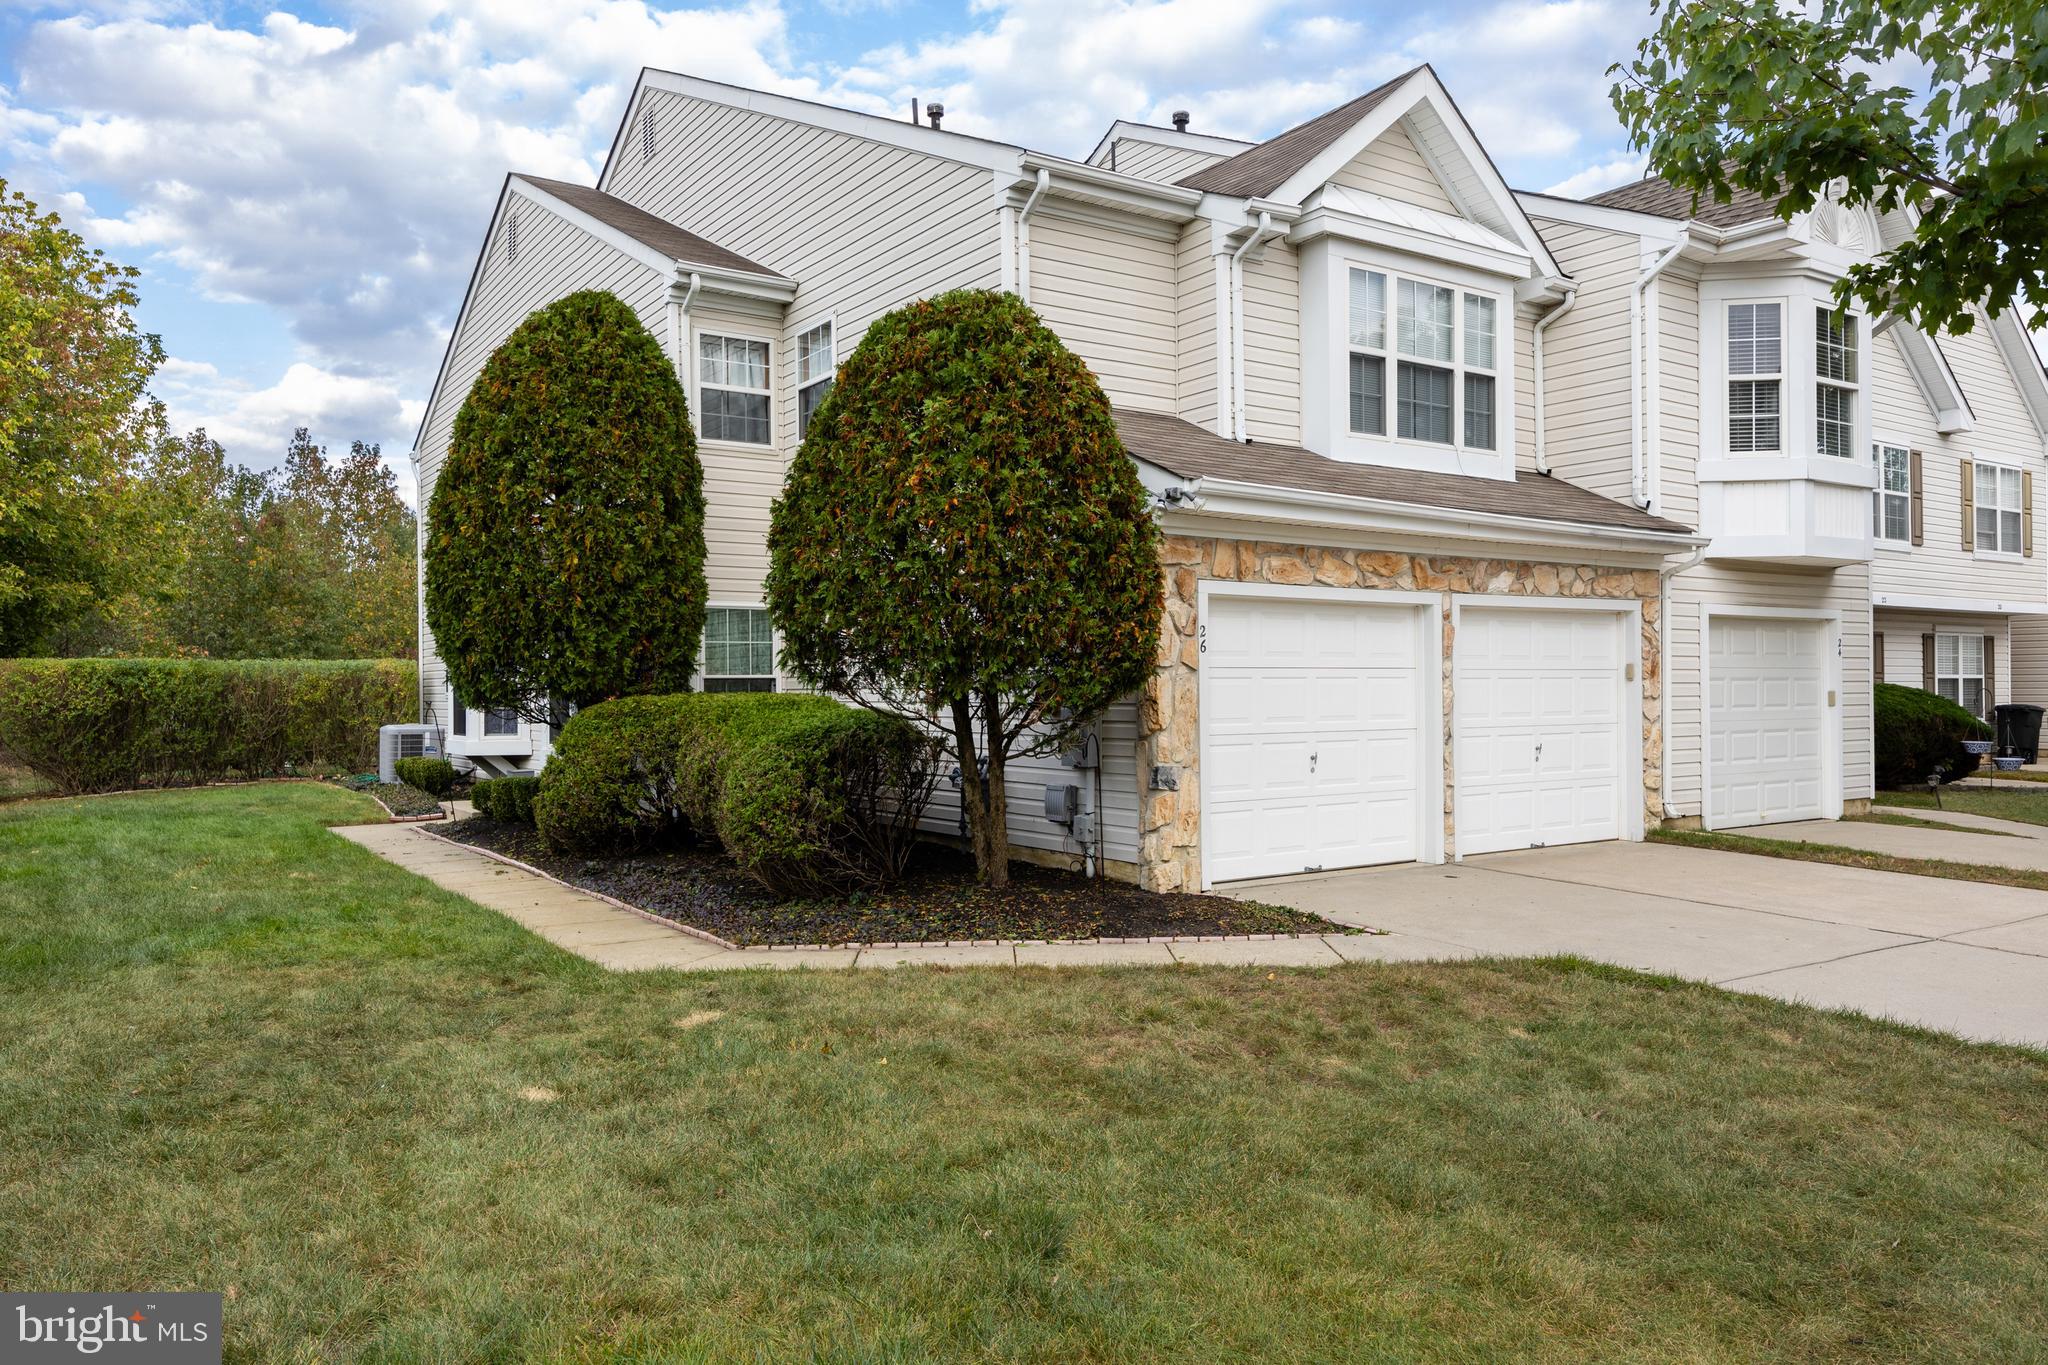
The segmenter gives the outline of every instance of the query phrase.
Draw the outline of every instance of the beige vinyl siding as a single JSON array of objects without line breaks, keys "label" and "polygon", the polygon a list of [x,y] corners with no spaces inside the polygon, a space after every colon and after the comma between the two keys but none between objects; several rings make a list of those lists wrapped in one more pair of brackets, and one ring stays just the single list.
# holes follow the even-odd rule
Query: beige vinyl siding
[{"label": "beige vinyl siding", "polygon": [[1209,223],[1199,218],[1184,229],[1176,253],[1178,375],[1176,412],[1181,417],[1213,431],[1217,423],[1217,297],[1215,260]]},{"label": "beige vinyl siding", "polygon": [[2034,558],[1984,554],[1962,548],[1962,461],[1979,459],[2011,465],[2033,473],[2037,536],[2048,527],[2042,499],[2048,498],[2048,479],[2041,478],[2040,442],[2014,382],[1983,322],[1974,333],[1938,340],[1976,414],[1973,430],[1950,436],[1939,434],[1924,394],[1907,368],[1892,330],[1871,339],[1867,389],[1873,442],[1897,443],[1922,452],[1923,544],[1911,548],[1880,540],[1872,578],[1874,591],[2041,603],[2048,600],[2048,561],[2039,544]]},{"label": "beige vinyl siding", "polygon": [[[1139,844],[1139,797],[1137,716],[1135,700],[1114,704],[1099,721],[1100,787],[1099,817],[1102,829],[1103,857],[1113,862],[1136,863]],[[1017,845],[1046,852],[1079,855],[1083,850],[1066,829],[1044,818],[1043,796],[1046,785],[1084,784],[1084,802],[1095,785],[1096,773],[1064,766],[1055,753],[1014,760],[1006,769],[1010,837]],[[942,776],[921,827],[937,834],[959,835],[960,793]]]},{"label": "beige vinyl siding", "polygon": [[1331,177],[1333,183],[1447,213],[1457,214],[1457,208],[1402,126],[1395,124]]},{"label": "beige vinyl siding", "polygon": [[2048,706],[2048,616],[2029,615],[2010,618],[2009,630],[2010,667],[2006,672],[2011,677],[2009,701]]},{"label": "beige vinyl siding", "polygon": [[1515,431],[1514,437],[1518,468],[1533,468],[1535,396],[1534,387],[1534,324],[1540,316],[1540,312],[1514,306]]},{"label": "beige vinyl siding", "polygon": [[1301,441],[1301,350],[1298,257],[1293,247],[1277,240],[1264,246],[1262,259],[1247,258],[1243,264],[1244,376],[1248,434],[1255,440],[1294,443]]},{"label": "beige vinyl siding", "polygon": [[[623,150],[605,190],[799,282],[784,320],[800,329],[829,313],[834,319],[837,354],[846,357],[874,318],[908,302],[959,287],[995,287],[1000,281],[1000,241],[987,170],[777,117],[665,91],[648,91],[642,100],[657,114],[658,154],[651,166],[641,158],[636,140]],[[778,399],[794,392],[793,334],[784,329],[776,361]],[[778,400],[778,439],[785,451],[795,448],[795,403]]]},{"label": "beige vinyl siding", "polygon": [[1843,737],[1842,794],[1845,801],[1869,797],[1872,789],[1871,620],[1868,567],[1860,564],[1830,571],[1730,567],[1709,562],[1672,578],[1666,634],[1666,687],[1670,702],[1667,744],[1671,813],[1693,817],[1703,814],[1701,757],[1704,729],[1701,689],[1702,605],[1780,608],[1789,616],[1834,613],[1839,615],[1841,732]]},{"label": "beige vinyl siding", "polygon": [[[518,213],[518,261],[507,260],[504,239],[508,219],[502,215],[494,235],[486,244],[482,263],[449,348],[445,372],[430,402],[417,451],[420,507],[427,508],[451,438],[455,417],[481,369],[497,346],[534,310],[580,289],[605,289],[621,297],[666,347],[665,279],[647,265],[594,238],[535,202],[514,194],[507,197],[506,214]],[[446,672],[422,615],[420,663],[424,720],[448,724]],[[528,728],[539,752],[545,749],[545,726]]]},{"label": "beige vinyl siding", "polygon": [[1030,303],[1062,340],[1091,366],[1113,404],[1168,413],[1176,411],[1178,325],[1175,244],[1120,228],[1063,216],[1043,208],[1030,219]]},{"label": "beige vinyl siding", "polygon": [[1873,633],[1883,637],[1885,681],[1894,684],[1920,688],[1924,675],[1922,637],[1929,634],[1986,635],[1995,639],[1991,705],[2031,698],[2015,694],[2013,635],[2011,628],[2018,620],[1996,615],[1938,614],[1908,610],[1879,608],[1874,612]]},{"label": "beige vinyl siding", "polygon": [[[1545,332],[1546,440],[1548,460],[1554,474],[1609,497],[1625,501],[1630,495],[1629,442],[1629,294],[1640,249],[1639,237],[1538,218],[1538,230],[1579,291],[1573,309]],[[1675,450],[1667,440],[1665,458],[1697,461],[1697,445],[1686,451]]]},{"label": "beige vinyl siding", "polygon": [[[707,601],[727,606],[760,605],[768,562],[766,539],[772,502],[779,496],[789,457],[779,448],[700,440],[698,454],[704,473]],[[771,345],[770,365],[777,374],[791,368],[784,360],[781,322],[752,314],[699,305],[691,310],[685,379],[694,412],[701,403],[696,338],[705,334],[763,339]],[[776,429],[793,432],[794,379],[773,392],[771,412]]]},{"label": "beige vinyl siding", "polygon": [[1221,154],[1205,150],[1163,145],[1134,138],[1119,138],[1113,145],[1110,156],[1103,164],[1108,169],[1162,183],[1172,183],[1226,158]]},{"label": "beige vinyl siding", "polygon": [[[1659,455],[1655,486],[1656,512],[1690,526],[1698,524],[1699,500],[1697,472],[1700,449],[1700,339],[1698,282],[1673,268],[1660,277],[1650,292],[1658,350]],[[1625,312],[1621,367],[1626,370]]]}]

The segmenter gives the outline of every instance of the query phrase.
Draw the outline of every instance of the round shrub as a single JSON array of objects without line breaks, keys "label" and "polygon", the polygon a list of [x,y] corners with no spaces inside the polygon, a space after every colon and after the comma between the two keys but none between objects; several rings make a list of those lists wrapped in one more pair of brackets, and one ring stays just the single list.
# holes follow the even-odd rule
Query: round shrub
[{"label": "round shrub", "polygon": [[585,290],[532,313],[492,354],[465,399],[429,500],[424,594],[427,618],[453,688],[474,707],[513,707],[534,720],[617,696],[681,691],[693,673],[705,612],[702,476],[685,397],[669,357],[626,304],[607,292]]},{"label": "round shrub", "polygon": [[1003,774],[1008,759],[1065,747],[1075,731],[1148,680],[1159,645],[1164,583],[1150,501],[1093,372],[1023,302],[1004,292],[962,289],[909,305],[873,322],[812,419],[771,517],[767,601],[781,630],[783,663],[824,691],[872,703],[883,711],[934,710],[969,780],[963,793],[982,878],[1000,883],[1008,873]]},{"label": "round shrub", "polygon": [[438,798],[446,795],[455,785],[457,774],[452,762],[444,758],[422,756],[397,759],[393,770],[400,781]]},{"label": "round shrub", "polygon": [[471,789],[471,802],[480,814],[501,822],[533,825],[533,806],[540,779],[530,774],[478,780]]},{"label": "round shrub", "polygon": [[682,694],[621,698],[580,710],[564,727],[541,777],[533,803],[533,821],[550,844],[562,850],[591,852],[651,847],[686,832],[687,816],[677,792],[677,763],[686,750],[686,717],[712,699],[702,694]]},{"label": "round shrub", "polygon": [[1961,747],[1965,739],[1992,739],[1992,728],[1960,706],[1932,692],[1902,685],[1879,683],[1874,686],[1875,782],[1882,789],[1925,784],[1929,777],[1939,772],[1943,781],[1952,781],[1971,774],[1978,765],[1978,758]]}]

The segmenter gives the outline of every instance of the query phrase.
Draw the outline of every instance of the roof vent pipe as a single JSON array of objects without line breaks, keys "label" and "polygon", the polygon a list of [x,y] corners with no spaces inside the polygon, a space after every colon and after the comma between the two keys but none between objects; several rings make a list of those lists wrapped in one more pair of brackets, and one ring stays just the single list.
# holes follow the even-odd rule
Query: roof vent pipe
[{"label": "roof vent pipe", "polygon": [[910,99],[910,114],[909,121],[914,125],[920,123],[919,108],[919,98],[913,95]]},{"label": "roof vent pipe", "polygon": [[938,102],[931,102],[924,107],[930,126],[934,129],[939,129],[945,112],[943,104]]},{"label": "roof vent pipe", "polygon": [[1188,131],[1188,127],[1190,120],[1190,112],[1185,110],[1177,110],[1172,113],[1171,120],[1175,131],[1184,133]]}]

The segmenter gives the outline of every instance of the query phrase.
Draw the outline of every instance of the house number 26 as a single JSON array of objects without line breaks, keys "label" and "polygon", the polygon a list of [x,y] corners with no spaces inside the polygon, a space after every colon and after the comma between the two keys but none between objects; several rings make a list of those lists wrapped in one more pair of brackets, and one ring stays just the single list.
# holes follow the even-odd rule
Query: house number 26
[{"label": "house number 26", "polygon": [[1198,653],[1205,654],[1207,649],[1207,637],[1206,624],[1198,624]]}]

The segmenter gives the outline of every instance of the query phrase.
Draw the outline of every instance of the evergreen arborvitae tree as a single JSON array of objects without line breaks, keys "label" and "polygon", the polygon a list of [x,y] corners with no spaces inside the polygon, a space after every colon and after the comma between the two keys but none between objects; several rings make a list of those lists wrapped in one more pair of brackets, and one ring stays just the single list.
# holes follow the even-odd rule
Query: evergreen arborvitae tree
[{"label": "evergreen arborvitae tree", "polygon": [[605,291],[572,294],[530,315],[491,355],[464,402],[429,504],[425,599],[428,622],[456,693],[472,707],[513,707],[532,720],[559,720],[563,709],[622,695],[684,690],[694,670],[705,613],[702,477],[684,391],[665,352],[625,303]]},{"label": "evergreen arborvitae tree", "polygon": [[1009,867],[1003,775],[1009,759],[1063,747],[1110,704],[1141,686],[1154,663],[1162,610],[1162,576],[1149,502],[1093,373],[1018,298],[990,291],[956,291],[897,310],[872,324],[813,417],[771,521],[768,602],[783,635],[783,664],[817,686],[889,711],[934,716],[951,737],[981,878],[1000,885]]}]

